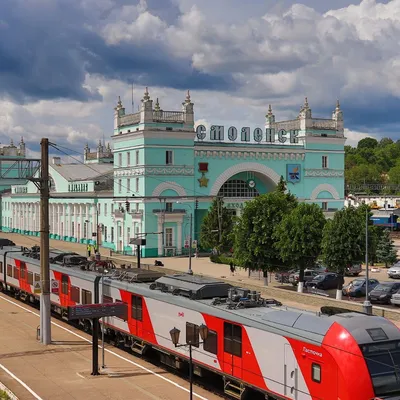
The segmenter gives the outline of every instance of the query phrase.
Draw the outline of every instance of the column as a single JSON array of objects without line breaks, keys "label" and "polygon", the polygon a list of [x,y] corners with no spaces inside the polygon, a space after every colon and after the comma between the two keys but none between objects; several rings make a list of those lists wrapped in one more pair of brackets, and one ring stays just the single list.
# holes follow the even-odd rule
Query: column
[{"label": "column", "polygon": [[80,209],[80,215],[81,213],[80,222],[80,235],[81,239],[85,239],[84,234],[85,215],[85,205],[83,204],[81,204],[79,205]]},{"label": "column", "polygon": [[[163,256],[163,234],[159,234],[158,236],[157,234],[158,240],[158,256]],[[158,216],[158,232],[162,232],[163,227],[160,216]],[[136,235],[135,236],[136,238]]]},{"label": "column", "polygon": [[67,236],[68,222],[68,208],[67,204],[63,204],[63,226],[62,233],[63,239],[64,241],[64,237]]},{"label": "column", "polygon": [[90,236],[92,240],[98,240],[97,237],[98,236],[94,237],[92,235],[93,232],[97,232],[97,204],[93,204],[92,207],[92,229],[90,233]]},{"label": "column", "polygon": [[61,227],[62,213],[61,215],[62,210],[62,206],[63,205],[59,204],[57,206],[57,234],[61,239]]},{"label": "column", "polygon": [[182,252],[182,223],[183,222],[179,221],[177,223],[177,241],[176,243],[177,253],[179,256]]}]

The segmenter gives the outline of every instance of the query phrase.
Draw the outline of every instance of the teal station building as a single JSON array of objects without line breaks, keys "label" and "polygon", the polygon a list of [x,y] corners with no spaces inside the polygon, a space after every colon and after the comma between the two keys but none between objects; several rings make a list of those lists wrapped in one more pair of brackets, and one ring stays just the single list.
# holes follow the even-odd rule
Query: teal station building
[{"label": "teal station building", "polygon": [[[287,181],[287,189],[301,201],[317,203],[329,217],[344,205],[344,134],[343,115],[338,101],[330,119],[314,118],[306,98],[296,119],[278,122],[270,105],[265,118],[265,127],[207,125],[195,125],[194,105],[188,92],[179,111],[164,111],[157,98],[154,104],[146,87],[139,112],[128,115],[120,99],[114,110],[114,129],[111,145],[100,142],[96,150],[85,147],[83,164],[63,164],[59,157],[50,161],[51,188],[50,221],[52,238],[71,242],[92,243],[126,254],[135,254],[137,248],[130,242],[135,238],[146,238],[146,244],[142,249],[142,257],[155,257],[181,254],[188,250],[191,226],[193,246],[202,245],[198,241],[202,221],[214,197],[221,196],[228,208],[239,214],[247,201],[274,189],[282,176]],[[2,194],[2,230],[39,236],[39,194],[35,184],[28,182],[23,185],[13,185],[10,192]]]}]

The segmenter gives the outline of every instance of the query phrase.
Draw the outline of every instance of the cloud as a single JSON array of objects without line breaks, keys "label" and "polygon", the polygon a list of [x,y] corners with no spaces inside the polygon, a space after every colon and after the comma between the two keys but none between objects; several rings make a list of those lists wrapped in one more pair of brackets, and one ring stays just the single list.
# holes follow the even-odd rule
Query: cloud
[{"label": "cloud", "polygon": [[347,140],[346,141],[346,145],[353,146],[351,147],[356,147],[358,142],[363,139],[367,137],[371,137],[378,140],[379,141],[382,137],[378,135],[362,132],[354,131],[347,129],[346,128],[344,134]]},{"label": "cloud", "polygon": [[104,136],[109,139],[113,128],[113,109],[118,95],[122,95],[127,111],[131,110],[131,84],[134,84],[135,110],[139,103],[145,86],[149,86],[152,98],[160,97],[163,109],[179,110],[184,97],[184,90],[191,88],[197,119],[217,124],[240,126],[263,126],[266,109],[271,102],[278,120],[295,117],[306,95],[315,116],[329,118],[336,99],[340,98],[351,142],[365,134],[398,136],[399,124],[397,117],[400,104],[400,45],[397,39],[400,34],[400,0],[380,2],[372,0],[337,0],[333,3],[316,0],[255,0],[248,4],[238,0],[135,0],[30,0],[3,0],[0,22],[0,142],[23,135],[30,144],[37,146],[41,136],[49,136],[55,141],[81,149],[87,140],[91,145]]}]

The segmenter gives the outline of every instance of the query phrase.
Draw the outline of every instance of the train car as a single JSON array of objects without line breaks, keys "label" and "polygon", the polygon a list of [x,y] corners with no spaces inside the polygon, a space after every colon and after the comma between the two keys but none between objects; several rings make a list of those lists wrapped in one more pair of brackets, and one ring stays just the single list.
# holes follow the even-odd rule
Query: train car
[{"label": "train car", "polygon": [[[53,310],[67,320],[67,306],[93,303],[94,279],[102,273],[103,279],[99,289],[104,302],[126,302],[129,311],[126,320],[115,317],[105,317],[102,328],[107,336],[117,345],[131,348],[135,353],[144,354],[150,349],[157,351],[162,362],[175,368],[183,368],[189,359],[189,350],[185,347],[175,347],[171,340],[170,332],[174,327],[182,332],[181,342],[192,342],[194,371],[199,376],[213,373],[222,377],[226,394],[240,400],[253,391],[261,392],[266,399],[331,400],[343,400],[400,399],[400,330],[386,318],[355,313],[347,313],[330,316],[285,307],[274,301],[261,298],[260,293],[236,287],[214,279],[181,274],[169,275],[138,269],[120,269],[108,270],[97,268],[95,263],[76,265],[61,263],[50,265],[52,285],[51,302]],[[40,260],[30,257],[30,253],[14,247],[0,249],[0,287],[25,301],[36,302],[39,297],[36,284],[40,279]],[[199,332],[202,325],[208,326],[208,335],[204,343],[200,343]],[[87,332],[91,329],[90,321],[79,322]]]},{"label": "train car", "polygon": [[[399,216],[395,214],[394,214],[393,210],[397,211],[397,209],[389,209],[391,210],[380,209],[379,211],[375,211],[371,218],[372,221],[374,225],[390,229],[392,230],[396,230],[396,231],[400,229],[400,224],[398,221]],[[389,211],[392,210],[392,212]]]}]

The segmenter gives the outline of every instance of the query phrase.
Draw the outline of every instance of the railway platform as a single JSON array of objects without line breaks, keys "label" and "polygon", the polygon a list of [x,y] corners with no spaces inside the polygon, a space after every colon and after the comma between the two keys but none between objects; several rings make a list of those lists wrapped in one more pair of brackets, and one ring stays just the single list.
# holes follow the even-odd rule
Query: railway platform
[{"label": "railway platform", "polygon": [[[91,376],[92,355],[91,336],[57,319],[52,319],[52,345],[45,346],[38,342],[36,335],[39,322],[39,311],[2,293],[0,297],[0,381],[20,400],[72,400],[76,399],[95,400],[124,400],[128,399],[143,400],[177,400],[189,398],[188,382],[154,365],[110,345],[106,345],[105,360],[106,367],[99,376]],[[218,395],[213,394],[198,386],[194,386],[194,400],[214,400],[221,399]],[[99,351],[99,362],[101,366],[101,351]]]}]

